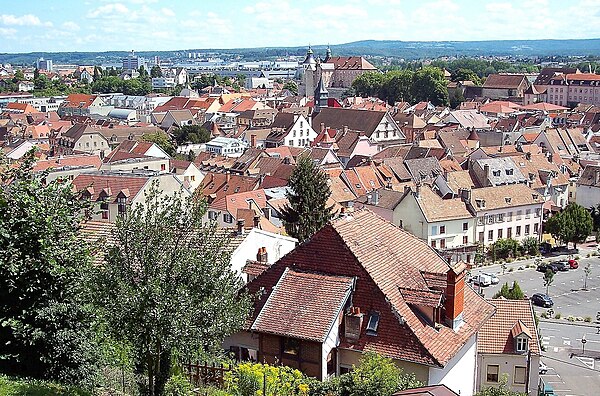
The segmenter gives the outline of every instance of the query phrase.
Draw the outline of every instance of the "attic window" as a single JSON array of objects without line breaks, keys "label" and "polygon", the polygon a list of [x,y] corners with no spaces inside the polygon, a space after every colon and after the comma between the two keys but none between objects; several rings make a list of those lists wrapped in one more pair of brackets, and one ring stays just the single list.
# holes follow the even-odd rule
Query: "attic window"
[{"label": "attic window", "polygon": [[538,194],[532,194],[532,198],[535,200],[539,199],[538,198]]},{"label": "attic window", "polygon": [[505,201],[507,204],[511,203],[511,199],[513,198],[510,197],[505,197]]},{"label": "attic window", "polygon": [[506,174],[507,175],[513,175],[513,169],[507,169],[505,170]]},{"label": "attic window", "polygon": [[500,175],[500,170],[496,170],[492,171],[493,176],[499,177]]},{"label": "attic window", "polygon": [[358,182],[355,186],[357,187],[355,188],[361,188],[361,186]]},{"label": "attic window", "polygon": [[476,204],[478,208],[485,208],[485,200],[481,199],[476,199]]},{"label": "attic window", "polygon": [[516,352],[521,353],[523,353],[527,351],[528,349],[528,339],[525,337],[517,337],[516,340]]},{"label": "attic window", "polygon": [[367,326],[366,333],[368,335],[372,336],[376,336],[380,317],[379,313],[375,311],[372,311],[370,315]]}]

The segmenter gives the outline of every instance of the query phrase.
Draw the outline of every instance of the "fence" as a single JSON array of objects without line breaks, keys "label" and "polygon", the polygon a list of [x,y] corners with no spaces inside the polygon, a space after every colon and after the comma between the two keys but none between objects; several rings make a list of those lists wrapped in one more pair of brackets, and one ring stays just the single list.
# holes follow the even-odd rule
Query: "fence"
[{"label": "fence", "polygon": [[226,372],[231,370],[231,368],[222,364],[217,365],[213,363],[212,364],[196,362],[198,363],[192,363],[184,364],[183,370],[189,381],[196,387],[203,385],[213,385],[222,386],[223,384],[225,371]]}]

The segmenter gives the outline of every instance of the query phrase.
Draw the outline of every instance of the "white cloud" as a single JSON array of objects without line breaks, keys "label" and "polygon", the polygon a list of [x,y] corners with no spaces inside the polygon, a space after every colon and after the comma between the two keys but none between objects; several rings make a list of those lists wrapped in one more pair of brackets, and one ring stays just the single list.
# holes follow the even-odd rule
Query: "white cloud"
[{"label": "white cloud", "polygon": [[91,11],[87,14],[88,18],[109,17],[115,17],[123,15],[128,13],[129,9],[125,5],[121,3],[110,3],[99,7]]},{"label": "white cloud", "polygon": [[80,26],[76,23],[72,21],[67,21],[62,24],[62,27],[67,30],[72,31],[78,31],[80,30]]},{"label": "white cloud", "polygon": [[0,36],[2,36],[6,38],[13,37],[14,37],[17,32],[17,30],[13,28],[1,28],[0,26]]},{"label": "white cloud", "polygon": [[36,16],[32,14],[26,14],[21,16],[17,16],[8,14],[2,14],[0,17],[0,23],[11,26],[40,26],[51,27],[53,22],[43,22]]},{"label": "white cloud", "polygon": [[161,10],[160,10],[165,16],[170,17],[175,17],[175,12],[172,10],[168,8],[161,8]]}]

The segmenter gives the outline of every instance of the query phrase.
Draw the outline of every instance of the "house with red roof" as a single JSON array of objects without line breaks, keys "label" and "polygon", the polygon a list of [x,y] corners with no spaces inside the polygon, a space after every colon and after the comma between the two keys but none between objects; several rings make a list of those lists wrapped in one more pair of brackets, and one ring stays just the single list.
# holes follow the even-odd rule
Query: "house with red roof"
[{"label": "house with red roof", "polygon": [[184,197],[191,195],[190,191],[186,189],[176,176],[168,173],[162,174],[142,169],[129,171],[101,171],[90,173],[81,173],[73,179],[72,184],[75,191],[79,193],[81,197],[92,201],[95,207],[91,212],[91,220],[115,222],[118,216],[122,215],[133,205],[144,204],[146,195],[153,187],[154,182],[163,195],[170,195],[180,191]]},{"label": "house with red roof", "polygon": [[484,323],[494,313],[494,307],[465,283],[466,264],[451,266],[425,242],[367,210],[363,209],[334,220],[254,278],[246,286],[248,292],[258,296],[244,330],[227,339],[223,346],[243,356],[256,356],[257,360],[272,364],[276,362],[299,369],[308,375],[321,379],[347,372],[357,363],[364,352],[373,351],[390,358],[400,367],[428,385],[442,384],[462,395],[473,395],[475,386],[477,335]]},{"label": "house with red roof", "polygon": [[524,97],[524,93],[529,87],[531,85],[528,80],[526,75],[522,74],[490,74],[486,79],[482,87],[482,96],[495,100],[513,98],[515,99]]},{"label": "house with red roof", "polygon": [[495,307],[495,311],[492,317],[484,324],[479,333],[477,349],[478,360],[477,387],[478,391],[488,387],[498,386],[502,377],[507,376],[507,387],[512,391],[525,393],[532,396],[538,394],[539,368],[541,349],[534,313],[530,300],[509,300],[502,298],[489,300]]},{"label": "house with red roof", "polygon": [[60,105],[57,111],[60,116],[86,116],[90,114],[102,114],[106,115],[111,108],[107,106],[103,111],[101,108],[104,104],[103,100],[99,95],[77,94],[70,94]]},{"label": "house with red roof", "polygon": [[45,178],[46,183],[58,179],[71,181],[81,173],[88,172],[93,172],[98,170],[101,164],[100,156],[87,154],[60,156],[37,161],[33,169],[36,172],[48,172]]}]

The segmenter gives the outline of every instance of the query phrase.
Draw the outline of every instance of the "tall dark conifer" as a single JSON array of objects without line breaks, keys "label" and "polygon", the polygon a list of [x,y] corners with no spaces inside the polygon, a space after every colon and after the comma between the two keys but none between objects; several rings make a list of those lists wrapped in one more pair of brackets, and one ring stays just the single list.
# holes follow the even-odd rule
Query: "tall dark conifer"
[{"label": "tall dark conifer", "polygon": [[303,241],[309,238],[331,220],[334,214],[333,207],[326,204],[331,194],[326,174],[317,167],[309,156],[305,155],[299,157],[298,163],[289,180],[289,186],[292,190],[287,195],[289,203],[283,210],[283,220],[287,233],[291,236]]}]

